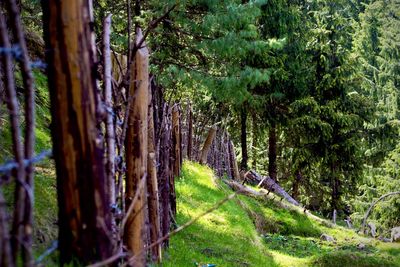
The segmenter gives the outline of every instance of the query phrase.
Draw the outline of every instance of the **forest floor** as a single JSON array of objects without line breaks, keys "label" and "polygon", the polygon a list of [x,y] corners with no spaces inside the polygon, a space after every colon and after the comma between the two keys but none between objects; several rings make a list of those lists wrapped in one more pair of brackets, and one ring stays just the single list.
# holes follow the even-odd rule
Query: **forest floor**
[{"label": "forest floor", "polygon": [[[214,264],[218,267],[229,266],[336,266],[344,267],[349,266],[400,266],[400,243],[385,243],[358,235],[352,230],[339,226],[332,226],[328,221],[321,219],[316,220],[307,216],[302,211],[284,209],[278,202],[271,199],[258,199],[248,196],[240,195],[224,204],[216,210],[201,218],[195,223],[174,236],[170,239],[170,248],[165,253],[163,266],[198,266],[204,264]],[[233,192],[220,179],[216,179],[210,169],[195,163],[185,162],[181,177],[176,180],[177,204],[177,224],[181,225],[205,211]],[[323,233],[335,237],[335,242],[320,241],[320,237]]]}]

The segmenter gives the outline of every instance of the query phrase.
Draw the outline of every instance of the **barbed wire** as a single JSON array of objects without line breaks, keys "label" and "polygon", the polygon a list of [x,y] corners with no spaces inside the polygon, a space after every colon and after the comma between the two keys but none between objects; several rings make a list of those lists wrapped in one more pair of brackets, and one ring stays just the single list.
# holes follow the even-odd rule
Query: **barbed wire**
[{"label": "barbed wire", "polygon": [[[0,55],[3,54],[8,54],[12,56],[15,60],[19,61],[23,60],[22,53],[23,55],[21,47],[17,44],[10,47],[0,47]],[[44,61],[40,60],[37,60],[35,61],[29,62],[31,68],[43,69],[44,71],[47,67],[47,65]]]},{"label": "barbed wire", "polygon": [[[50,158],[52,155],[52,151],[50,148],[49,150],[45,150],[38,154],[34,157],[29,160],[25,159],[23,162],[24,168],[32,164],[35,164],[39,162],[43,161],[47,158]],[[17,162],[13,161],[9,161],[9,162],[1,166],[0,167],[0,174],[5,174],[10,172],[13,170],[18,168],[19,166],[19,164]]]}]

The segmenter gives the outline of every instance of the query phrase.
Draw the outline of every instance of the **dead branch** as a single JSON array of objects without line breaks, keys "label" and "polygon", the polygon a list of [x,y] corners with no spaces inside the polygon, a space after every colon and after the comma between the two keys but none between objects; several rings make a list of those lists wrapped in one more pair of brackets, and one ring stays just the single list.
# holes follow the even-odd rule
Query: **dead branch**
[{"label": "dead branch", "polygon": [[398,192],[391,192],[383,195],[373,202],[372,203],[365,214],[363,220],[361,227],[361,232],[365,232],[364,231],[366,224],[367,219],[370,214],[370,213],[374,207],[377,203],[385,198],[393,195],[400,194],[400,191],[396,191]]}]

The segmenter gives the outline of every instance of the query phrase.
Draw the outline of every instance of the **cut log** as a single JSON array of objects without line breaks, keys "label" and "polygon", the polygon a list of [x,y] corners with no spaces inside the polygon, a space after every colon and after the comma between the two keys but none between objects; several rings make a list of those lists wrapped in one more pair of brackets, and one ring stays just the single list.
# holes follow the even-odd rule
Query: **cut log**
[{"label": "cut log", "polygon": [[290,203],[297,206],[301,205],[287,193],[280,185],[270,178],[271,177],[265,176],[263,177],[253,170],[249,170],[245,175],[245,179],[249,182],[254,185],[257,185],[275,193],[279,195],[289,202]]}]

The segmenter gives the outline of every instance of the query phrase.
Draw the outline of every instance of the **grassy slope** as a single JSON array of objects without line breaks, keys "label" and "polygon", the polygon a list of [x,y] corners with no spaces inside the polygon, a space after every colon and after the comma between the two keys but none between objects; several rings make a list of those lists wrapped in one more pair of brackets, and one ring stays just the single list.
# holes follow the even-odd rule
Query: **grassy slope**
[{"label": "grassy slope", "polygon": [[[203,263],[212,263],[221,266],[400,266],[400,244],[389,244],[362,237],[347,229],[340,227],[330,228],[326,222],[314,220],[295,210],[291,211],[282,208],[272,200],[262,200],[245,196],[241,196],[228,202],[212,213],[207,215],[191,226],[171,238],[170,249],[166,252],[164,266],[194,266],[194,262]],[[214,179],[212,171],[206,167],[193,163],[185,162],[183,169],[182,177],[176,183],[178,208],[177,223],[180,225],[199,214],[232,192],[219,181]],[[323,232],[336,238],[336,243],[320,242],[319,237]],[[356,247],[360,243],[366,244],[366,248],[361,250]]]}]

